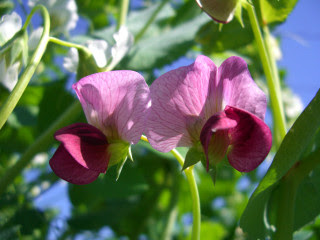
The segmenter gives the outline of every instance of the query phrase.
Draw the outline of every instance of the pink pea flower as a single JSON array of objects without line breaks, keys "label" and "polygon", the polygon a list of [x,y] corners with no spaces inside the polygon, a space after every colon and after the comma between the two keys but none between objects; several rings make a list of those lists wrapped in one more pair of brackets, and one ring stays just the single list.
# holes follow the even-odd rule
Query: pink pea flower
[{"label": "pink pea flower", "polygon": [[57,176],[73,184],[87,184],[93,181],[98,177],[100,173],[105,173],[108,166],[124,162],[128,155],[130,156],[130,144],[134,144],[138,142],[144,129],[145,123],[145,114],[149,101],[149,89],[143,77],[138,73],[131,71],[114,71],[110,72],[98,73],[85,77],[72,86],[80,101],[89,124],[83,123],[76,123],[58,130],[55,134],[55,138],[61,143],[50,161],[50,166]]},{"label": "pink pea flower", "polygon": [[248,172],[255,169],[265,158],[269,152],[272,144],[272,136],[269,127],[264,123],[264,119],[267,105],[265,94],[260,90],[252,79],[248,70],[246,62],[240,57],[230,57],[218,68],[208,57],[199,56],[193,64],[167,72],[154,81],[150,88],[151,107],[148,111],[147,129],[146,134],[152,146],[159,151],[167,152],[176,147],[189,147],[205,156],[207,170],[221,161],[227,155],[230,165],[240,172]]}]

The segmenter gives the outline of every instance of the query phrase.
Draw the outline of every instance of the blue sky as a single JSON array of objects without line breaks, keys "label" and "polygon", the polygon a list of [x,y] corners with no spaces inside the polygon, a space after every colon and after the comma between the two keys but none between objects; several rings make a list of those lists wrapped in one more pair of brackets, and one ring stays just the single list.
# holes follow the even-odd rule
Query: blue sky
[{"label": "blue sky", "polygon": [[312,100],[320,86],[320,29],[319,25],[320,21],[320,1],[316,0],[299,0],[296,7],[288,18],[286,22],[277,28],[274,32],[275,35],[279,35],[282,37],[281,48],[283,56],[282,60],[279,63],[279,67],[284,67],[287,71],[286,83],[292,88],[292,90],[301,97],[305,106]]}]

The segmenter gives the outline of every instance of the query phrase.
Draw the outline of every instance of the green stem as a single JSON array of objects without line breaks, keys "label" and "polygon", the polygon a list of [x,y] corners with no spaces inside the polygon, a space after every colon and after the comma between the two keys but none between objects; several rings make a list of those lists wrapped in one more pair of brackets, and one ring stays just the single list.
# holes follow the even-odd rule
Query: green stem
[{"label": "green stem", "polygon": [[[198,190],[193,171],[193,166],[191,166],[184,170],[185,173],[187,178],[188,183],[190,188],[192,200],[193,219],[192,236],[191,240],[200,240],[201,217],[201,213],[200,200]],[[175,149],[174,149],[170,151],[172,155],[176,158],[180,165],[181,165],[182,168],[184,164],[184,159],[179,152]],[[148,139],[144,136],[143,135],[140,139],[148,143]]]},{"label": "green stem", "polygon": [[[265,36],[264,41],[266,48],[268,56],[272,71],[273,81],[275,85],[276,90],[278,91],[277,94],[281,103],[283,102],[282,99],[281,89],[280,82],[279,73],[275,57],[273,53],[271,39],[271,37],[269,29],[267,25],[264,25],[263,29],[264,35]],[[274,131],[276,139],[277,147],[278,148],[283,138],[283,137],[279,131],[277,131],[277,127],[276,126]],[[281,107],[283,107],[282,104]],[[282,111],[283,113],[283,108]]]},{"label": "green stem", "polygon": [[39,5],[32,9],[30,14],[27,18],[22,30],[26,29],[34,13],[39,9],[42,13],[44,21],[44,27],[42,35],[38,45],[31,59],[13,90],[3,105],[0,111],[0,129],[2,128],[18,102],[26,88],[38,65],[46,49],[47,44],[49,39],[50,24],[50,20],[49,15],[45,7],[41,5]]},{"label": "green stem", "polygon": [[169,0],[163,0],[159,6],[154,12],[142,29],[138,32],[134,39],[135,39],[135,43],[137,43],[145,33],[149,27],[153,22],[159,13],[165,5]]},{"label": "green stem", "polygon": [[267,52],[261,32],[259,26],[257,18],[255,13],[254,8],[251,4],[245,4],[246,9],[248,13],[251,25],[258,48],[262,64],[266,77],[268,87],[271,101],[271,106],[273,111],[273,115],[274,123],[276,131],[275,130],[275,135],[279,134],[279,139],[275,139],[277,140],[276,146],[278,147],[286,134],[286,127],[281,95],[280,85],[277,81],[277,77],[274,76],[278,74],[273,73],[273,68]]},{"label": "green stem", "polygon": [[188,180],[192,198],[193,208],[193,219],[192,238],[190,239],[195,240],[200,240],[201,217],[201,215],[200,200],[197,185],[195,179],[193,169],[193,165],[185,170],[184,171],[187,177],[187,181]]},{"label": "green stem", "polygon": [[179,197],[180,182],[180,172],[176,169],[175,165],[171,163],[170,170],[170,174],[168,178],[167,176],[167,181],[170,182],[170,189],[169,187],[170,193],[170,200],[169,204],[168,209],[165,214],[164,225],[164,227],[161,235],[159,239],[162,240],[168,240],[172,239],[172,234],[175,222],[176,222],[177,214],[178,213],[177,209],[177,205]]},{"label": "green stem", "polygon": [[72,47],[85,52],[86,54],[91,55],[91,54],[90,50],[86,47],[85,46],[74,43],[68,42],[54,37],[50,37],[49,39],[49,43],[50,42],[63,46],[67,47],[72,48]]},{"label": "green stem", "polygon": [[119,29],[121,26],[126,24],[126,20],[128,12],[129,6],[130,1],[128,0],[121,0],[120,14],[118,23],[117,28]]},{"label": "green stem", "polygon": [[79,115],[82,109],[80,103],[77,101],[71,105],[65,112],[65,113],[60,116],[43,134],[39,136],[36,140],[26,151],[21,157],[18,162],[15,163],[11,168],[6,170],[5,173],[0,180],[0,196],[21,172],[30,162],[35,154],[41,151],[45,151],[50,145],[53,141],[53,136],[55,131],[61,128],[67,124],[75,120]]}]

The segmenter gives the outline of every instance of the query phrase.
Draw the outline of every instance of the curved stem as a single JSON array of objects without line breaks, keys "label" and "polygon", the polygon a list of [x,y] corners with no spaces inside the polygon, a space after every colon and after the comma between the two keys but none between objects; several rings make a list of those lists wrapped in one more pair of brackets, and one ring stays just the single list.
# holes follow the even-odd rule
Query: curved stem
[{"label": "curved stem", "polygon": [[[191,240],[200,240],[201,217],[201,213],[200,200],[197,186],[193,170],[193,166],[191,166],[184,170],[185,173],[187,178],[188,183],[190,188],[193,206],[193,219],[192,236]],[[181,165],[182,168],[184,164],[184,159],[179,152],[175,149],[174,149],[170,151],[172,155],[176,158],[180,165]],[[147,138],[146,137],[142,135],[140,139],[146,142],[149,142]]]},{"label": "curved stem", "polygon": [[200,240],[201,217],[200,199],[196,182],[193,170],[193,166],[188,168],[184,171],[187,177],[191,193],[193,205],[193,219],[192,238],[190,239],[195,240]]},{"label": "curved stem", "polygon": [[286,134],[286,127],[282,101],[280,88],[280,84],[277,82],[277,78],[273,72],[273,69],[264,42],[259,26],[257,18],[255,13],[254,8],[251,4],[245,4],[246,9],[248,13],[251,25],[257,44],[262,64],[266,77],[268,87],[270,95],[272,109],[273,111],[273,120],[275,127],[275,136],[279,135],[279,139],[277,139],[277,147],[278,147]]},{"label": "curved stem", "polygon": [[10,168],[5,171],[5,173],[0,180],[0,196],[21,172],[30,162],[35,154],[41,151],[45,151],[50,145],[53,141],[53,136],[55,131],[64,126],[66,123],[71,122],[76,119],[81,111],[81,106],[78,101],[73,104],[46,130],[43,134],[39,136],[36,140],[24,153],[21,157],[17,163]]},{"label": "curved stem", "polygon": [[50,42],[63,46],[67,47],[72,48],[72,47],[83,51],[89,55],[91,55],[91,54],[90,50],[86,47],[85,46],[74,43],[68,42],[54,37],[50,37],[49,39],[49,43]]},{"label": "curved stem", "polygon": [[32,11],[28,17],[22,29],[25,30],[31,19],[34,13],[39,9],[42,13],[44,21],[44,27],[41,38],[37,47],[31,59],[13,90],[3,105],[0,111],[0,130],[5,123],[20,99],[29,82],[35,71],[45,51],[49,38],[50,24],[50,20],[48,12],[44,6],[38,4]]}]

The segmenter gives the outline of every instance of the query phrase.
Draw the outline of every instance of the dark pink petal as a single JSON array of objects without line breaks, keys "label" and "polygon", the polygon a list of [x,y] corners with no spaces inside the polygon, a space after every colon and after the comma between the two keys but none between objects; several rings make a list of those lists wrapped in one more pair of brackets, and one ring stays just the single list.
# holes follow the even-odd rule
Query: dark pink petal
[{"label": "dark pink petal", "polygon": [[271,132],[269,128],[261,119],[254,115],[249,112],[233,107],[227,106],[225,110],[227,117],[233,119],[237,121],[237,127],[228,130],[229,139],[231,148],[227,156],[230,163],[234,168],[241,172],[248,172],[253,170],[259,166],[261,162],[265,159],[269,152],[271,148],[272,144],[272,137]]},{"label": "dark pink petal", "polygon": [[200,137],[201,143],[203,147],[207,160],[207,172],[209,169],[209,162],[216,164],[221,161],[224,157],[227,151],[229,144],[230,144],[228,136],[228,130],[235,127],[237,125],[237,121],[233,119],[228,118],[225,112],[223,111],[214,115],[207,121],[202,129]]},{"label": "dark pink petal", "polygon": [[152,146],[156,149],[163,152],[167,152],[178,146],[192,146],[194,142],[199,140],[201,129],[206,120],[216,112],[222,110],[220,105],[215,101],[214,96],[217,68],[211,60],[204,56],[199,56],[193,64],[170,71],[164,74],[154,81],[150,88],[150,93],[152,105],[148,113],[148,119],[146,129],[146,134]]},{"label": "dark pink petal", "polygon": [[82,123],[76,123],[58,130],[55,134],[55,138],[62,143],[64,148],[71,156],[76,162],[85,168],[94,171],[102,173],[106,171],[108,164],[109,158],[107,150],[109,144],[108,143],[106,138],[102,132],[96,128],[88,124]]},{"label": "dark pink petal", "polygon": [[124,140],[131,143],[137,143],[141,136],[145,126],[145,120],[149,99],[149,89],[144,79],[139,73],[132,71],[112,71],[110,72],[106,72],[93,74],[82,79],[73,86],[82,105],[88,122],[102,131],[110,141],[117,140]]},{"label": "dark pink petal", "polygon": [[229,58],[222,63],[218,70],[219,85],[217,93],[222,95],[218,97],[222,97],[225,105],[233,106],[238,108],[243,109],[257,116],[261,119],[264,120],[267,104],[266,97],[262,90],[256,85],[251,76],[246,63],[242,58],[234,56]]},{"label": "dark pink petal", "polygon": [[71,183],[80,185],[83,184],[88,184],[95,180],[99,175],[99,172],[90,170],[86,168],[85,168],[76,161],[75,160],[68,152],[64,147],[62,143],[58,148],[53,156],[50,160],[49,164],[55,174],[59,177]]}]

